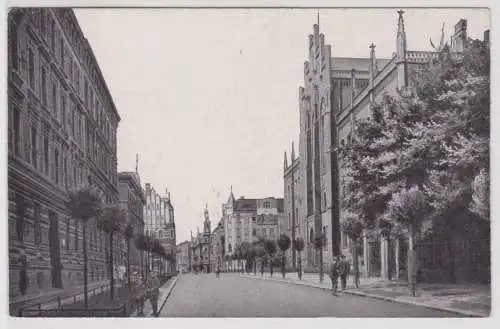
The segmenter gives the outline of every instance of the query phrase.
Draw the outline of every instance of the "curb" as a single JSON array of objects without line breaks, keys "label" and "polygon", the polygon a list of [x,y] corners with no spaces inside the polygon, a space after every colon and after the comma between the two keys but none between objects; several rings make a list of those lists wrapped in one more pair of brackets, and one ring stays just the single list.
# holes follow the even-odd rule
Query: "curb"
[{"label": "curb", "polygon": [[[452,308],[440,307],[418,302],[397,300],[393,298],[366,293],[357,291],[344,290],[343,293],[357,296],[369,298],[382,300],[390,302],[422,307],[435,310],[442,311],[458,315],[469,317],[489,317],[489,315],[463,310]],[[294,285],[305,286],[323,290],[330,291],[329,288],[319,286],[306,283],[300,283],[292,281],[286,281],[280,279],[244,276],[251,279],[274,281]]]},{"label": "curb", "polygon": [[[172,291],[178,280],[179,276],[178,275],[174,278],[173,282],[170,285],[167,292],[159,305],[158,309],[158,313],[160,313],[166,302]],[[150,317],[153,317],[153,311],[152,311],[146,316]]]}]

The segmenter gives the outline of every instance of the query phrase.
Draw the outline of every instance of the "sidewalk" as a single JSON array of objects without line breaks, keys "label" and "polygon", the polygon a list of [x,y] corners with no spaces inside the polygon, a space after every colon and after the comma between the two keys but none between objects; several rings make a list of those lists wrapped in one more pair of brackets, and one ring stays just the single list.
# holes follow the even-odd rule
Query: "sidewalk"
[{"label": "sidewalk", "polygon": [[[407,284],[405,282],[385,281],[378,278],[360,278],[360,288],[356,289],[352,281],[352,277],[348,278],[347,288],[344,293],[349,294],[424,307],[472,317],[486,317],[490,315],[491,309],[491,290],[489,285],[463,285],[441,284],[419,284],[417,287],[416,297],[410,296]],[[297,273],[286,273],[286,279],[283,279],[281,273],[274,273],[272,278],[267,272],[262,277],[258,271],[257,276],[252,273],[248,274],[239,274],[253,279],[272,280],[298,285],[303,285],[327,290],[331,290],[331,282],[327,274],[324,275],[323,284],[319,280],[319,274],[315,273],[304,273],[301,280],[298,279]]]},{"label": "sidewalk", "polygon": [[[158,309],[158,313],[160,313],[164,305],[176,283],[180,275],[180,274],[168,280],[163,286],[159,288]],[[144,317],[153,317],[153,311],[151,303],[147,300],[144,304]],[[140,317],[135,310],[129,317]]]},{"label": "sidewalk", "polygon": [[[58,296],[61,300],[61,306],[75,302],[75,295],[79,294],[76,298],[76,302],[83,299],[84,286],[82,285],[75,286],[61,289],[53,289],[42,291],[32,294],[18,297],[9,301],[9,306],[11,314],[16,314],[20,308],[29,308],[38,307],[38,304],[42,304],[40,308],[45,309],[56,308],[58,305]],[[89,283],[88,288],[89,297],[92,296],[92,292],[95,288],[97,293],[109,289],[109,279],[105,279],[97,282]],[[118,283],[115,283],[115,287],[117,287]]]}]

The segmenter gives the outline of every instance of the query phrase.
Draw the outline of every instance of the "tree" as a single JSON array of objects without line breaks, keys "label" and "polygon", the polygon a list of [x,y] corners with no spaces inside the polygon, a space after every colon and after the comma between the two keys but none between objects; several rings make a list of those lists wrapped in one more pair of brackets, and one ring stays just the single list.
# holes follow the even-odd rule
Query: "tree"
[{"label": "tree", "polygon": [[272,277],[273,273],[273,259],[275,254],[277,250],[275,241],[269,239],[265,241],[264,246],[265,251],[267,256],[270,269],[270,274]]},{"label": "tree", "polygon": [[251,246],[247,241],[243,241],[245,242],[242,242],[239,249],[240,249],[240,255],[241,259],[245,261],[245,269],[248,269],[248,265],[250,264],[249,258],[250,260],[250,252]]},{"label": "tree", "polygon": [[83,249],[84,281],[84,305],[85,309],[88,309],[88,273],[87,275],[88,260],[86,238],[86,223],[92,218],[96,218],[102,212],[102,203],[100,195],[93,187],[83,187],[78,189],[69,191],[69,202],[68,206],[72,217],[83,222]]},{"label": "tree", "polygon": [[[342,183],[342,196],[343,220],[349,225],[358,225],[353,221],[360,220],[363,228],[376,229],[387,235],[398,230],[408,232],[410,241],[409,256],[410,261],[409,281],[415,274],[415,238],[431,230],[440,230],[448,242],[454,231],[459,230],[473,213],[482,218],[489,218],[489,204],[478,200],[489,200],[489,190],[485,185],[481,190],[474,181],[488,180],[485,173],[489,172],[489,118],[490,114],[489,75],[489,51],[479,42],[471,40],[462,54],[451,54],[448,45],[441,46],[438,59],[431,61],[428,66],[412,72],[412,88],[401,90],[397,97],[384,96],[381,102],[373,105],[371,119],[356,120],[353,139],[341,150],[341,166],[347,176]],[[450,262],[452,274],[454,262]]]},{"label": "tree", "polygon": [[357,289],[359,286],[359,271],[358,250],[360,247],[360,240],[362,235],[363,229],[363,223],[360,219],[358,215],[350,213],[344,213],[342,217],[344,220],[341,224],[341,228],[352,242],[352,248],[351,253],[353,257],[353,270],[354,274],[353,277],[354,283]]},{"label": "tree", "polygon": [[141,274],[141,278],[144,279],[145,278],[144,273],[144,265],[143,254],[147,247],[146,244],[146,239],[144,235],[145,234],[140,233],[136,238],[135,240],[136,248],[139,250],[140,254],[140,260]]},{"label": "tree", "polygon": [[131,287],[131,277],[130,258],[130,241],[133,239],[134,235],[134,231],[133,226],[129,223],[128,223],[124,230],[124,236],[126,240],[127,246],[127,266],[128,280],[129,290]]},{"label": "tree", "polygon": [[289,248],[291,244],[291,241],[289,237],[285,234],[281,234],[278,239],[278,245],[282,253],[282,275],[284,279],[286,275],[286,268],[285,270],[286,264],[286,252]]},{"label": "tree", "polygon": [[111,205],[104,208],[102,214],[99,218],[98,225],[102,230],[108,234],[109,238],[109,252],[110,274],[110,291],[111,299],[114,300],[114,262],[113,258],[114,246],[114,242],[115,234],[121,231],[125,221],[126,217],[126,213],[120,206],[116,205]]},{"label": "tree", "polygon": [[298,264],[297,268],[298,274],[299,279],[301,280],[302,276],[302,269],[301,262],[302,264],[301,252],[303,251],[304,247],[305,246],[304,241],[301,237],[297,237],[293,242],[293,246],[298,253]]}]

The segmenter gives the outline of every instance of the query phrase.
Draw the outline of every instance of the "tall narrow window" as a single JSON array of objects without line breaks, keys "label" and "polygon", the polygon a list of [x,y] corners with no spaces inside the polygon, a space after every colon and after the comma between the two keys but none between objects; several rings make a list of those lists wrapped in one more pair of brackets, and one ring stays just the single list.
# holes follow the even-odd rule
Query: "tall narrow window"
[{"label": "tall narrow window", "polygon": [[44,136],[44,167],[45,175],[48,175],[49,173],[49,143],[48,136]]},{"label": "tall narrow window", "polygon": [[42,104],[46,106],[47,106],[47,80],[46,71],[44,67],[42,67],[41,75],[42,93]]},{"label": "tall narrow window", "polygon": [[66,128],[65,125],[66,107],[66,98],[63,90],[61,90],[60,103],[60,117],[58,114],[57,120],[59,120],[64,128]]},{"label": "tall narrow window", "polygon": [[85,80],[84,85],[84,102],[87,107],[88,107],[88,103],[89,91],[88,84],[87,80]]},{"label": "tall narrow window", "polygon": [[30,48],[28,48],[28,74],[29,84],[32,90],[35,90],[35,64],[33,50]]},{"label": "tall narrow window", "polygon": [[41,217],[40,204],[38,203],[34,203],[34,236],[35,244],[40,246],[42,238],[41,225]]},{"label": "tall narrow window", "polygon": [[16,197],[16,216],[17,214],[16,223],[16,233],[18,241],[23,242],[24,238],[24,224],[25,210],[26,212],[25,206],[26,206],[24,198],[20,195],[18,194]]},{"label": "tall narrow window", "polygon": [[18,21],[22,13],[18,12],[17,10],[13,9],[9,14],[9,19],[10,27],[9,25],[10,45],[11,55],[10,59],[11,59],[12,66],[15,70],[19,70],[19,50],[18,25]]},{"label": "tall narrow window", "polygon": [[53,21],[51,21],[51,43],[52,51],[55,52],[56,44],[55,26],[55,22]]},{"label": "tall narrow window", "polygon": [[20,112],[18,108],[17,107],[13,107],[13,144],[14,154],[18,156],[20,155],[21,135],[20,116]]},{"label": "tall narrow window", "polygon": [[64,156],[63,163],[63,180],[65,188],[69,188],[68,175],[68,169],[67,160],[66,156]]},{"label": "tall narrow window", "polygon": [[77,251],[78,249],[78,220],[75,220],[75,224],[74,235],[75,236],[74,241],[74,250]]},{"label": "tall narrow window", "polygon": [[53,112],[57,120],[58,117],[59,119],[59,110],[57,102],[57,87],[55,82],[53,82],[52,87],[52,102]]},{"label": "tall narrow window", "polygon": [[59,151],[56,149],[54,153],[55,169],[55,180],[56,184],[59,184]]},{"label": "tall narrow window", "polygon": [[37,159],[38,155],[37,133],[37,129],[35,125],[36,124],[32,124],[31,129],[31,150],[32,154],[31,155],[33,167],[36,169],[38,168],[38,163]]},{"label": "tall narrow window", "polygon": [[60,63],[62,68],[64,69],[64,59],[65,51],[64,44],[64,40],[62,37],[60,40]]}]

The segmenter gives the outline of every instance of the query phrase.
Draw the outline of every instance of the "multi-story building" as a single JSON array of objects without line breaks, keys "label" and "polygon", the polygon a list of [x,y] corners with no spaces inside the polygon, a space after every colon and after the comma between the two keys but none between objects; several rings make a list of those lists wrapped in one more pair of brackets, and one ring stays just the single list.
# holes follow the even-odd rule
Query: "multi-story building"
[{"label": "multi-story building", "polygon": [[224,263],[224,254],[225,256],[224,249],[224,222],[222,218],[212,232],[210,242],[211,240],[210,250],[211,264],[213,264],[212,268],[216,269],[218,265],[220,269]]},{"label": "multi-story building", "polygon": [[[144,227],[143,210],[146,200],[140,181],[140,177],[136,170],[136,172],[120,172],[118,175],[118,187],[121,207],[125,210],[127,216],[126,223],[132,225],[134,237],[144,234]],[[130,241],[130,252],[129,256],[130,262],[130,268],[132,273],[136,272],[140,273],[141,267],[141,252],[136,248],[136,244],[132,241]]]},{"label": "multi-story building", "polygon": [[[62,289],[83,284],[82,221],[71,217],[68,207],[68,190],[91,184],[101,192],[105,203],[118,203],[117,175],[116,134],[120,118],[93,52],[80,27],[73,11],[67,8],[16,8],[9,11],[8,22],[8,202],[9,248],[9,294],[13,303],[21,294],[35,294],[55,289]],[[89,282],[107,278],[106,236],[91,219],[87,224],[88,268]],[[25,284],[19,281],[21,272]]]},{"label": "multi-story building", "polygon": [[176,270],[180,273],[186,273],[190,271],[190,248],[189,241],[185,241],[177,245],[176,258]]},{"label": "multi-story building", "polygon": [[203,233],[197,230],[197,234],[194,238],[191,232],[191,268],[200,271],[206,272],[210,272],[212,267],[210,254],[211,246],[211,225],[209,217],[208,206],[206,206],[204,212]]},{"label": "multi-story building", "polygon": [[235,199],[231,187],[231,191],[228,200],[222,207],[225,242],[225,254],[230,255],[234,253],[236,247],[243,242],[252,243],[260,238],[276,240],[278,236],[280,218],[284,216],[283,207],[283,199],[273,197],[258,199],[249,199],[242,197]]},{"label": "multi-story building", "polygon": [[[303,226],[301,231],[300,219],[304,216],[301,210],[303,210],[302,203],[301,185],[301,180],[299,168],[299,158],[295,156],[295,151],[293,143],[292,145],[290,164],[288,164],[287,154],[284,155],[284,215],[280,223],[280,234],[285,234],[290,237],[292,242],[297,238],[302,238],[305,243],[307,238]],[[296,268],[298,254],[292,244],[287,253],[287,265]],[[305,263],[305,257],[303,252],[301,256],[303,263]]]},{"label": "multi-story building", "polygon": [[[337,150],[350,141],[354,119],[370,117],[372,104],[380,99],[385,93],[396,96],[398,91],[408,86],[410,71],[428,64],[430,60],[438,56],[437,52],[407,50],[403,11],[399,11],[397,22],[396,50],[391,58],[381,59],[376,58],[375,45],[371,44],[368,58],[340,58],[331,56],[331,47],[325,44],[325,36],[320,31],[319,23],[314,25],[313,34],[309,35],[309,58],[304,64],[304,86],[299,89],[300,109],[300,123],[298,172],[294,170],[295,163],[293,159],[291,166],[285,165],[285,192],[295,184],[290,184],[291,175],[297,176],[300,183],[294,187],[294,193],[285,193],[287,207],[293,203],[298,204],[298,226],[294,235],[299,233],[305,237],[306,249],[304,253],[306,266],[317,267],[319,262],[319,251],[314,249],[314,239],[323,236],[325,240],[324,257],[325,262],[330,262],[333,255],[346,254],[350,256],[350,243],[346,235],[340,229],[341,222],[339,200],[342,177]],[[406,241],[394,241],[390,243],[386,238],[381,236],[374,240],[363,237],[363,255],[360,259],[361,270],[366,276],[379,275],[388,279],[391,270],[397,277],[399,265],[404,263],[404,253]],[[467,41],[467,22],[462,19],[455,25],[455,32],[451,39],[451,53],[462,52]],[[395,265],[390,268],[392,258]]]},{"label": "multi-story building", "polygon": [[[150,183],[145,183],[146,207],[144,207],[145,230],[145,234],[160,240],[160,242],[166,250],[168,252],[172,253],[173,258],[175,258],[175,250],[176,243],[174,209],[170,197],[170,192],[166,189],[164,198],[152,187]],[[176,266],[172,264],[168,264],[169,268],[165,270],[173,270]],[[158,263],[160,259],[156,259],[153,263]]]}]

